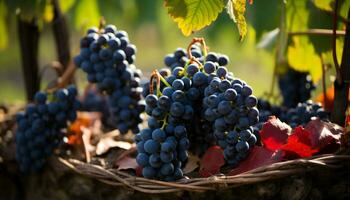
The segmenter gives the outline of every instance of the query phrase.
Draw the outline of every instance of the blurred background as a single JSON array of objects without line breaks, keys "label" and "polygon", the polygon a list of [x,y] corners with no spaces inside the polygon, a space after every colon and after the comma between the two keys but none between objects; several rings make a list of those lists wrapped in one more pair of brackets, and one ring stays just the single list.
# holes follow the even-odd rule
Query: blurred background
[{"label": "blurred background", "polygon": [[[263,34],[273,30],[279,26],[280,12],[280,1],[276,0],[263,1],[257,0],[251,5],[247,4],[246,14],[248,25],[248,32],[246,38],[240,43],[237,28],[228,15],[223,12],[213,24],[188,37],[183,36],[177,25],[169,16],[162,0],[66,0],[59,3],[69,25],[71,56],[77,55],[79,50],[79,41],[88,27],[98,25],[100,17],[104,16],[107,24],[115,24],[118,29],[126,30],[129,34],[130,39],[138,48],[136,64],[146,75],[153,69],[163,67],[163,59],[166,54],[171,53],[178,47],[187,47],[193,37],[204,37],[210,50],[228,55],[230,59],[229,69],[233,72],[235,76],[241,78],[250,84],[254,88],[254,92],[258,97],[270,89],[275,61],[275,54],[273,49],[266,50],[257,48],[257,45],[262,38]],[[11,1],[5,2],[0,0],[0,37],[0,41],[6,40],[0,52],[0,103],[25,102],[24,80],[21,70],[21,59],[17,29],[17,16],[13,13],[19,10],[3,8],[10,7]],[[57,59],[55,44],[50,23],[43,22],[40,26],[41,30],[39,52],[39,62],[41,69]],[[49,69],[43,74],[41,88],[45,88],[47,83],[55,78],[55,74]],[[326,19],[318,18],[319,22],[314,25],[320,28],[331,28],[331,15]],[[78,84],[83,86],[87,82],[79,69],[76,73]],[[314,7],[312,1],[305,0],[306,4],[305,8]],[[316,14],[311,9],[310,14]],[[296,2],[305,2],[301,0]]]}]

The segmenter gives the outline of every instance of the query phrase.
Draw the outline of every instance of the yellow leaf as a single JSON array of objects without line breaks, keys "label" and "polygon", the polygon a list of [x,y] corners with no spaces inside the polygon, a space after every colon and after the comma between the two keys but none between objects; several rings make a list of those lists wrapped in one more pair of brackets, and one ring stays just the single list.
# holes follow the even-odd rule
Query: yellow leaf
[{"label": "yellow leaf", "polygon": [[65,13],[74,5],[75,1],[76,0],[61,0],[59,1],[60,7],[62,12]]},{"label": "yellow leaf", "polygon": [[51,22],[53,20],[54,16],[54,9],[52,4],[48,1],[45,6],[43,16],[44,21],[47,22]]},{"label": "yellow leaf", "polygon": [[320,55],[317,55],[313,46],[309,41],[310,40],[306,37],[294,37],[293,40],[293,45],[288,46],[287,58],[289,65],[294,69],[298,71],[307,72],[309,72],[312,77],[314,83],[318,82],[322,76],[321,60],[319,56]]},{"label": "yellow leaf", "polygon": [[167,0],[165,5],[167,6],[169,14],[178,25],[184,35],[188,36],[192,33],[201,29],[211,24],[217,17],[224,7],[223,0],[184,0],[184,3],[179,0]]},{"label": "yellow leaf", "polygon": [[100,18],[99,10],[97,2],[97,0],[80,0],[77,5],[76,12],[75,21],[75,25],[78,29],[81,28],[86,28],[92,26],[98,26]]},{"label": "yellow leaf", "polygon": [[240,36],[240,40],[244,40],[242,39],[246,36],[247,30],[247,26],[246,21],[244,16],[246,8],[245,9],[246,3],[246,1],[244,0],[229,0],[227,4],[227,11],[229,15],[237,25],[237,27],[239,31]]},{"label": "yellow leaf", "polygon": [[3,49],[7,47],[8,41],[7,29],[6,20],[7,11],[6,6],[4,1],[0,1],[0,49]]},{"label": "yellow leaf", "polygon": [[319,8],[323,10],[330,11],[332,11],[331,3],[335,0],[313,0],[314,5]]}]

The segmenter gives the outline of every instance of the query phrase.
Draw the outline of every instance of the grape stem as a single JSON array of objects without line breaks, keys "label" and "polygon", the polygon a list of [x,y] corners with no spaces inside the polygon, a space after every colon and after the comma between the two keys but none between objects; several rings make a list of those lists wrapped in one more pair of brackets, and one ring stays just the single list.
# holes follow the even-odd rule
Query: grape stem
[{"label": "grape stem", "polygon": [[102,32],[104,25],[105,27],[106,22],[104,17],[102,15],[99,21],[98,34],[101,34],[101,30]]},{"label": "grape stem", "polygon": [[156,79],[156,95],[161,97],[162,93],[160,90],[160,82],[164,83],[167,87],[171,87],[171,86],[162,76],[158,71],[159,70],[153,70],[150,78],[150,83],[149,90],[151,94],[154,94],[154,79]]},{"label": "grape stem", "polygon": [[[70,81],[74,75],[76,68],[72,61],[71,60],[67,68],[64,72],[61,77],[59,77],[50,84],[48,86],[46,89],[46,92],[52,92],[60,88],[62,88],[66,86]],[[55,86],[50,86],[53,85]]]},{"label": "grape stem", "polygon": [[197,37],[193,38],[190,44],[188,45],[187,50],[188,55],[191,60],[193,57],[191,51],[192,44],[193,46],[195,43],[199,43],[201,44],[203,53],[206,58],[207,54],[207,48],[204,38],[195,38]]}]

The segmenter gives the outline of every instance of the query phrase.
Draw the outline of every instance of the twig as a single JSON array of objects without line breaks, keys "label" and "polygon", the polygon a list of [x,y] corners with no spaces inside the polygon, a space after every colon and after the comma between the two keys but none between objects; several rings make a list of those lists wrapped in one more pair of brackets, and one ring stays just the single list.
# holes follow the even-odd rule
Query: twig
[{"label": "twig", "polygon": [[[305,31],[301,31],[289,32],[288,35],[291,36],[307,35],[324,36],[333,36],[333,30],[327,29],[310,29]],[[336,30],[336,36],[343,36],[345,35],[345,31],[343,30]]]},{"label": "twig", "polygon": [[49,86],[46,90],[46,91],[51,92],[56,90],[65,86],[69,83],[73,76],[75,72],[76,68],[72,61],[70,61],[70,62],[67,69],[64,71],[63,75],[55,80],[56,84],[52,87]]}]

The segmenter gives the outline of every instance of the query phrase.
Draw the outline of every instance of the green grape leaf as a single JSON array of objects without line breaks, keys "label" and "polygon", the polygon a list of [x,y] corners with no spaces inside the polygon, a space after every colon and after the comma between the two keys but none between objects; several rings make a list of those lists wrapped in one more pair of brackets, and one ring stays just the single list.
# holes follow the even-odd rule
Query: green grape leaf
[{"label": "green grape leaf", "polygon": [[293,1],[287,1],[286,12],[287,10],[287,16],[286,14],[287,19],[287,23],[288,31],[300,31],[307,30],[308,28],[308,23],[309,17],[308,12],[309,12],[307,7],[308,1],[303,1],[295,0]]},{"label": "green grape leaf", "polygon": [[[270,0],[266,1],[258,0],[259,1],[254,1],[254,4],[250,5],[249,8],[249,12],[246,13],[247,21],[255,30],[256,34],[256,41],[260,40],[263,34],[276,28],[279,27],[280,18],[281,12],[281,0]],[[267,18],[267,14],[268,12],[268,16]]]},{"label": "green grape leaf", "polygon": [[201,29],[209,25],[217,18],[219,13],[223,10],[224,6],[223,0],[166,0],[164,5],[168,8],[168,13],[172,18],[178,25],[184,35],[188,36],[192,33]]},{"label": "green grape leaf", "polygon": [[332,8],[331,3],[335,0],[314,0],[312,1],[316,7],[322,10],[331,11],[332,11]]},{"label": "green grape leaf", "polygon": [[81,28],[85,29],[91,26],[98,26],[100,18],[100,15],[98,7],[97,0],[80,0],[77,5],[75,12],[75,25],[77,29],[81,29]]},{"label": "green grape leaf", "polygon": [[348,0],[343,0],[340,8],[340,12],[339,14],[345,18],[347,18],[349,9],[350,7],[350,1]]},{"label": "green grape leaf", "polygon": [[227,11],[229,15],[237,25],[238,31],[239,29],[240,40],[242,41],[246,35],[247,33],[247,26],[244,14],[245,14],[246,6],[246,0],[229,0],[227,4]]},{"label": "green grape leaf", "polygon": [[59,2],[60,8],[63,13],[65,13],[70,10],[73,6],[75,2],[75,0],[63,0],[65,1],[60,0]]},{"label": "green grape leaf", "polygon": [[309,37],[293,37],[293,44],[288,47],[287,52],[287,59],[290,66],[294,69],[298,71],[305,72],[309,72],[312,77],[313,82],[316,83],[319,81],[322,75],[321,60],[319,56],[316,52],[313,45],[311,43],[308,38]]},{"label": "green grape leaf", "polygon": [[4,1],[0,1],[0,50],[6,48],[8,44],[8,35],[7,31],[8,31],[6,27],[7,27],[6,22],[7,9]]}]

